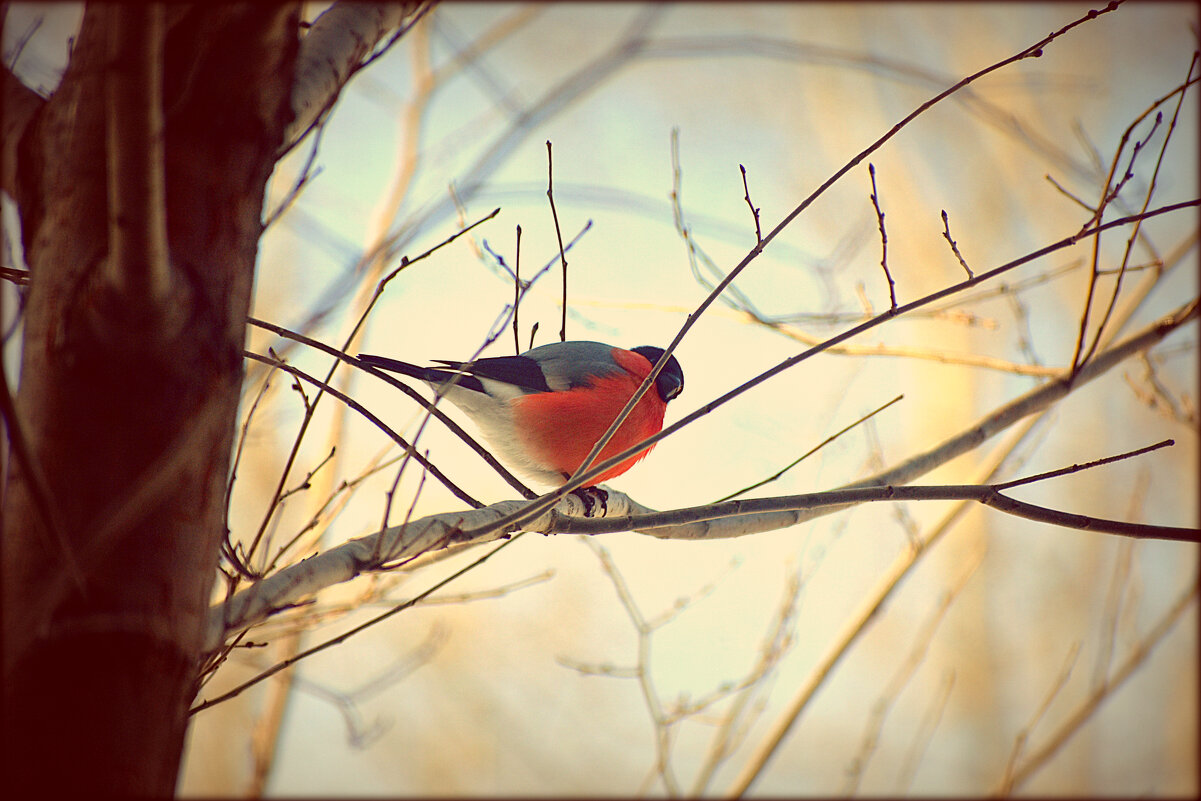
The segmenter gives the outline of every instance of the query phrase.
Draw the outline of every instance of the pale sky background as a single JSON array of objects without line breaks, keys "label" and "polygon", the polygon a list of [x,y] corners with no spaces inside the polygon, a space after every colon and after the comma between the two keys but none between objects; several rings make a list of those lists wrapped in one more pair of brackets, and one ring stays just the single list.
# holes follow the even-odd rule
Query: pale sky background
[{"label": "pale sky background", "polygon": [[[353,82],[332,114],[315,161],[320,172],[262,241],[254,315],[339,346],[378,277],[363,258],[386,233],[399,237],[387,271],[459,230],[448,187],[454,185],[469,223],[500,206],[501,215],[393,280],[355,350],[416,361],[470,357],[512,299],[512,285],[482,249],[484,242],[513,265],[515,225],[522,226],[522,275],[558,257],[546,192],[546,140],[553,142],[556,205],[565,240],[592,225],[570,254],[568,338],[665,346],[704,296],[672,220],[671,135],[678,130],[685,225],[720,269],[730,270],[755,242],[738,165],[744,165],[765,232],[864,147],[932,95],[1083,15],[1087,4],[850,4],[515,5],[447,3]],[[692,789],[729,700],[672,727],[661,774],[649,705],[636,678],[584,674],[576,664],[625,670],[639,664],[638,634],[598,556],[581,537],[527,535],[442,591],[443,598],[541,579],[491,598],[413,608],[297,666],[266,791],[268,795],[655,795]],[[754,794],[984,794],[999,783],[1018,737],[1062,678],[1063,685],[1028,738],[1037,751],[1196,579],[1197,547],[1063,530],[974,507],[918,564],[821,688],[750,792]],[[1198,35],[1193,4],[1126,4],[928,112],[871,157],[888,230],[888,262],[902,303],[963,279],[941,232],[944,208],[963,255],[979,273],[1076,232],[1088,214],[1043,177],[1094,203],[1101,184],[1091,149],[1106,167],[1129,122],[1183,81]],[[952,508],[942,502],[861,507],[773,533],[707,543],[661,541],[635,534],[597,536],[648,621],[692,600],[652,635],[643,663],[661,708],[708,697],[751,671],[791,581],[800,585],[786,653],[749,700],[741,744],[717,770],[706,792],[723,793],[891,565]],[[835,488],[927,449],[1037,384],[1039,378],[925,359],[821,354],[679,431],[612,486],[659,510],[704,504],[769,476],[845,425],[903,392],[905,399],[753,494],[765,497]],[[1060,404],[1017,450],[1003,480],[1100,458],[1175,437],[1174,449],[1014,491],[1022,500],[1100,517],[1182,526],[1197,524],[1197,431],[1138,400],[1146,368],[1134,360]],[[1197,626],[1195,602],[1148,660],[1020,791],[1042,795],[1196,794]],[[889,304],[866,162],[844,177],[781,235],[735,284],[763,312],[815,337],[834,335]],[[1081,244],[1005,275],[1007,286],[1076,265],[1010,299],[992,294],[1002,282],[872,330],[852,343],[1064,365],[1072,356],[1091,248]],[[667,411],[670,423],[805,347],[716,303],[677,349],[687,387]],[[183,796],[245,794],[269,682],[194,719],[180,789]],[[325,398],[288,485],[293,487],[337,445],[337,455],[290,504],[272,536],[283,542],[306,522],[338,483],[358,475],[389,443],[379,430]],[[233,503],[235,535],[253,538],[299,424],[302,405],[282,375],[255,415]],[[1186,101],[1159,175],[1153,207],[1198,196],[1196,91]],[[434,460],[485,503],[515,495],[455,438],[431,425],[419,440]],[[11,20],[47,15],[18,70],[28,82],[52,88],[69,10],[15,6]],[[362,484],[321,538],[327,547],[378,527],[394,467]],[[1127,326],[1136,331],[1197,295],[1196,242]],[[1196,323],[1157,348],[1158,379],[1196,405]],[[402,433],[415,433],[421,410],[387,385],[356,376],[345,390]],[[538,321],[537,345],[558,337],[558,267],[538,282],[520,311],[523,341]],[[1149,222],[1144,231],[1165,258],[1196,234],[1195,211]],[[236,654],[203,694],[216,695],[281,657],[278,648]],[[405,576],[387,598],[407,599],[485,552],[482,548]],[[919,483],[971,483],[1004,436],[924,477]],[[1123,197],[1131,209],[1141,204],[1174,102]],[[310,139],[279,165],[266,205],[277,206],[308,157]],[[307,648],[386,608],[376,603],[303,634]],[[463,506],[431,479],[421,487],[415,515]],[[394,523],[409,508],[421,477],[408,469],[393,506]],[[365,578],[321,595],[322,605],[358,599],[371,585]],[[292,347],[293,364],[324,377],[328,356]],[[471,44],[508,30],[461,70],[449,67]],[[1129,232],[1104,239],[1105,266],[1116,266]],[[646,40],[641,53],[606,59],[635,30]],[[252,330],[248,346],[260,352],[285,343]],[[434,91],[421,109],[412,104],[432,69]],[[486,354],[513,353],[509,331]],[[247,404],[262,380],[252,369]]]}]

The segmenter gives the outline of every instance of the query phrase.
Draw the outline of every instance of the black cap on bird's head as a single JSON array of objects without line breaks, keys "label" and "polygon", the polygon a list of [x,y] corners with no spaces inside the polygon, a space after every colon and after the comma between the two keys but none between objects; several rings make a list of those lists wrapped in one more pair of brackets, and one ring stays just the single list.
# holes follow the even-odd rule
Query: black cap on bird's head
[{"label": "black cap on bird's head", "polygon": [[[655,383],[658,394],[665,403],[670,401],[682,392],[684,385],[684,380],[682,368],[673,354],[658,375]],[[652,365],[656,364],[663,354],[665,349],[651,346],[641,346],[630,349],[648,359]]]}]

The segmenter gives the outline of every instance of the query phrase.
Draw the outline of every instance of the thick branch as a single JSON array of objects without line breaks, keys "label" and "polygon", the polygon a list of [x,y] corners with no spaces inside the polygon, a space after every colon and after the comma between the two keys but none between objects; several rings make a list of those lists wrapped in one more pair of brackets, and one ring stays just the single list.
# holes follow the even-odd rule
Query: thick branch
[{"label": "thick branch", "polygon": [[[382,570],[427,552],[462,542],[462,530],[490,525],[528,504],[524,501],[504,501],[484,508],[433,515],[350,541],[280,571],[239,592],[223,603],[210,610],[203,651],[209,653],[219,648],[227,634],[238,632],[327,587],[350,580],[363,573]],[[576,495],[567,495],[552,509],[521,529],[549,533],[560,530],[562,519],[585,515],[584,502]],[[636,510],[624,494],[612,492],[609,509],[617,514],[629,514]],[[518,528],[495,529],[472,543],[478,544],[506,538]]]},{"label": "thick branch", "polygon": [[337,2],[315,20],[301,43],[291,95],[291,104],[295,117],[285,132],[284,149],[293,146],[314,126],[324,112],[333,105],[344,86],[388,33],[396,28],[418,7],[416,2],[392,3],[359,3]]},{"label": "thick branch", "polygon": [[973,500],[1012,515],[1064,527],[1139,538],[1201,543],[1201,529],[1131,523],[1079,515],[1039,506],[1010,498],[991,485],[950,485],[904,486],[881,485],[796,495],[744,500],[663,512],[636,512],[627,517],[608,516],[602,519],[572,519],[561,521],[557,533],[599,534],[633,530],[667,539],[713,539],[714,530],[727,537],[753,532],[760,519],[776,522],[780,513],[825,512],[864,502],[938,500]]}]

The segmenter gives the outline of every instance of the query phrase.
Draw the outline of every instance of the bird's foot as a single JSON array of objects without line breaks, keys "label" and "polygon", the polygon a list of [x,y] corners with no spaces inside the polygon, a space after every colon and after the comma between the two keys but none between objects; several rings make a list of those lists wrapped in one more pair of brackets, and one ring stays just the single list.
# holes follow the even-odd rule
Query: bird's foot
[{"label": "bird's foot", "polygon": [[576,488],[570,494],[580,499],[584,506],[584,517],[588,518],[597,517],[604,517],[607,511],[608,492],[596,486]]}]

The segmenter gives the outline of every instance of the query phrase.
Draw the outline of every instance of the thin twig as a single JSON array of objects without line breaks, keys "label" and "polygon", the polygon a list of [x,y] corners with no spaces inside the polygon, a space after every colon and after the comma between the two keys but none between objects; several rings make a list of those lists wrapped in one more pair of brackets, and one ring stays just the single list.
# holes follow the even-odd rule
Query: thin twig
[{"label": "thin twig", "polygon": [[[700,247],[688,226],[685,224],[682,200],[682,184],[683,174],[679,150],[679,128],[673,127],[670,133],[670,157],[672,173],[672,188],[669,194],[673,215],[673,222],[678,234],[685,245],[689,260],[689,266],[694,279],[708,291],[714,291],[714,283],[703,276],[698,265],[702,262],[709,271],[720,279],[724,279],[726,275]],[[733,309],[754,309],[750,299],[737,287],[732,284],[727,286],[721,300]]]},{"label": "thin twig", "polygon": [[753,216],[756,236],[756,245],[761,244],[763,240],[760,221],[760,209],[754,206],[749,194],[749,188],[747,180],[747,172],[745,166],[739,164],[745,193],[744,198]]},{"label": "thin twig", "polygon": [[925,660],[938,629],[951,605],[983,560],[985,548],[979,547],[973,555],[968,566],[962,570],[954,583],[943,592],[921,628],[912,635],[909,653],[901,663],[872,707],[870,717],[859,750],[846,771],[847,779],[841,794],[848,797],[858,793],[863,776],[876,751],[885,722],[896,700]]},{"label": "thin twig", "polygon": [[[471,506],[478,508],[483,505],[441,472],[437,467],[415,452],[410,444],[381,420],[356,401],[333,387],[328,383],[306,373],[284,362],[249,351],[244,351],[244,357],[267,364],[289,373],[314,385],[322,392],[327,392],[365,417],[388,436],[407,453],[414,453],[415,458],[455,495]],[[277,500],[282,499],[283,493],[281,489],[277,494]],[[363,369],[373,370],[362,364]],[[380,377],[389,378],[384,374],[380,373]]]},{"label": "thin twig", "polygon": [[[39,15],[33,19],[26,30],[20,34],[16,43],[12,49],[12,54],[5,65],[9,71],[15,71],[25,48],[44,22],[44,17]],[[5,23],[10,23],[7,13],[8,8],[0,9],[3,14]]]},{"label": "thin twig", "polygon": [[1093,715],[1103,702],[1110,698],[1135,671],[1146,662],[1152,650],[1166,638],[1185,611],[1195,604],[1201,587],[1195,578],[1193,584],[1182,593],[1145,636],[1132,648],[1129,657],[1099,686],[1094,688],[1090,694],[1062,724],[1048,736],[1045,744],[1027,757],[1017,766],[1011,766],[995,794],[1006,795],[1021,785],[1048,762],[1070,738],[1076,734]]},{"label": "thin twig", "polygon": [[751,722],[747,710],[754,696],[752,689],[757,687],[765,692],[764,681],[779,664],[794,642],[797,611],[803,579],[798,570],[790,573],[770,627],[759,648],[759,658],[734,689],[736,693],[713,737],[701,767],[693,781],[691,796],[699,797],[705,794],[714,774],[723,762],[739,747]]},{"label": "thin twig", "polygon": [[897,796],[910,796],[909,787],[929,743],[941,720],[955,683],[956,672],[952,669],[945,672],[937,695],[932,699],[927,711],[919,723],[898,775],[895,789]]},{"label": "thin twig", "polygon": [[307,657],[343,642],[352,636],[385,620],[398,613],[414,606],[430,595],[486,561],[498,552],[519,539],[522,534],[517,534],[473,562],[433,585],[421,593],[397,605],[385,612],[337,636],[301,652],[292,657],[281,662],[220,696],[200,703],[190,709],[187,714],[191,715],[235,697],[251,687]]},{"label": "thin twig", "polygon": [[514,275],[514,297],[513,330],[515,349],[515,355],[519,355],[522,352],[520,342],[518,314],[518,308],[521,297],[520,258],[520,250],[522,229],[520,225],[516,225],[516,249]]},{"label": "thin twig", "polygon": [[679,785],[671,765],[671,727],[655,686],[650,665],[651,641],[655,626],[650,623],[641,611],[625,578],[618,569],[608,549],[589,539],[584,541],[599,559],[636,631],[638,646],[637,666],[632,671],[638,681],[640,690],[654,726],[656,751],[655,769],[670,797],[680,796]]},{"label": "thin twig", "polygon": [[552,145],[551,140],[546,141],[548,164],[548,184],[547,195],[552,214],[556,234],[559,246],[562,269],[562,311],[560,335],[560,341],[566,341],[566,324],[568,304],[567,282],[568,278],[567,264],[561,231],[553,194],[553,168]]},{"label": "thin twig", "polygon": [[[1158,126],[1161,113],[1156,110],[1178,93],[1182,98],[1188,88],[1199,80],[1191,77],[1186,81],[1155,101],[1142,113],[1136,117],[1124,131],[1110,164],[1099,201],[1090,219],[1082,226],[1082,230],[1100,221],[1109,203],[1116,199],[1118,190],[1132,177],[1132,169],[1135,158],[1143,143],[1136,142],[1126,173],[1115,186],[1114,179],[1121,156],[1135,128],[1145,120],[1154,110],[1158,114],[1152,130]],[[1077,373],[1082,366],[1081,362],[1087,330],[1087,325],[1100,268],[1100,237],[1093,240],[1091,269],[1092,273],[1081,317],[1078,336],[1072,359],[1073,371]],[[1102,335],[1103,331],[1098,331],[1098,338]],[[1190,62],[1190,77],[1192,67]]]},{"label": "thin twig", "polygon": [[1078,464],[1028,477],[998,484],[993,486],[998,490],[1010,489],[1014,487],[1064,475],[1130,458],[1163,448],[1175,445],[1175,440],[1169,439],[1155,444],[1131,451],[1082,464]]},{"label": "thin twig", "polygon": [[846,426],[828,437],[792,462],[771,476],[756,483],[718,499],[716,503],[727,501],[772,482],[778,479],[802,461],[820,450],[854,428],[903,399],[903,394],[898,396]]},{"label": "thin twig", "polygon": [[229,542],[230,522],[229,516],[233,490],[249,432],[249,428],[260,403],[266,394],[271,384],[272,374],[269,370],[265,375],[259,389],[254,398],[242,422],[238,438],[237,446],[231,463],[230,474],[227,482],[224,502],[225,516],[225,542]]},{"label": "thin twig", "polygon": [[1062,194],[1090,213],[1095,213],[1096,209],[1088,203],[1068,190],[1058,181],[1048,173],[1043,176],[1050,184]]},{"label": "thin twig", "polygon": [[890,305],[890,311],[896,313],[897,303],[895,288],[895,283],[892,277],[887,264],[887,238],[885,226],[885,216],[881,209],[877,191],[874,164],[869,163],[868,167],[872,188],[870,198],[876,213],[882,248],[881,265],[889,285]]},{"label": "thin twig", "polygon": [[[1110,319],[1119,295],[1123,277],[1126,273],[1134,244],[1141,231],[1141,223],[1136,223],[1133,227],[1126,245],[1108,305],[1098,326],[1088,350],[1079,361],[1086,362],[1096,351],[1099,346],[1104,330]],[[1159,152],[1143,202],[1141,210],[1145,211],[1149,206],[1154,193],[1167,148],[1175,131],[1180,111],[1186,96],[1183,90],[1177,100],[1177,104]],[[1197,64],[1199,54],[1195,52],[1192,56],[1186,78],[1182,86],[1188,86],[1192,79],[1193,71]],[[1162,112],[1158,112],[1152,131],[1148,133],[1148,140],[1162,118]],[[1131,163],[1142,145],[1136,143],[1131,159]]]},{"label": "thin twig", "polygon": [[947,210],[942,210],[941,215],[944,226],[943,235],[951,247],[952,251],[967,274],[969,279],[974,276],[973,272],[966,262],[959,250],[957,243],[952,237],[949,228],[949,220]]},{"label": "thin twig", "polygon": [[[334,359],[324,380],[318,384],[321,388],[303,417],[291,450],[281,471],[275,492],[247,552],[248,559],[252,557],[278,508],[279,495],[286,483],[314,414],[316,406],[331,381],[340,361]],[[372,297],[358,318],[339,353],[343,352],[355,339],[388,283],[403,270],[423,260],[485,222],[499,215],[500,209],[496,209],[446,238],[413,259],[403,257],[399,266],[383,278],[376,287]],[[270,328],[280,334],[281,329],[248,317],[250,323]]]},{"label": "thin twig", "polygon": [[322,173],[322,167],[316,166],[316,160],[325,130],[325,125],[327,118],[324,117],[317,122],[315,131],[306,160],[300,171],[299,176],[290,189],[274,210],[267,215],[263,224],[264,231],[272,227],[294,204],[299,198],[303,190]]}]

